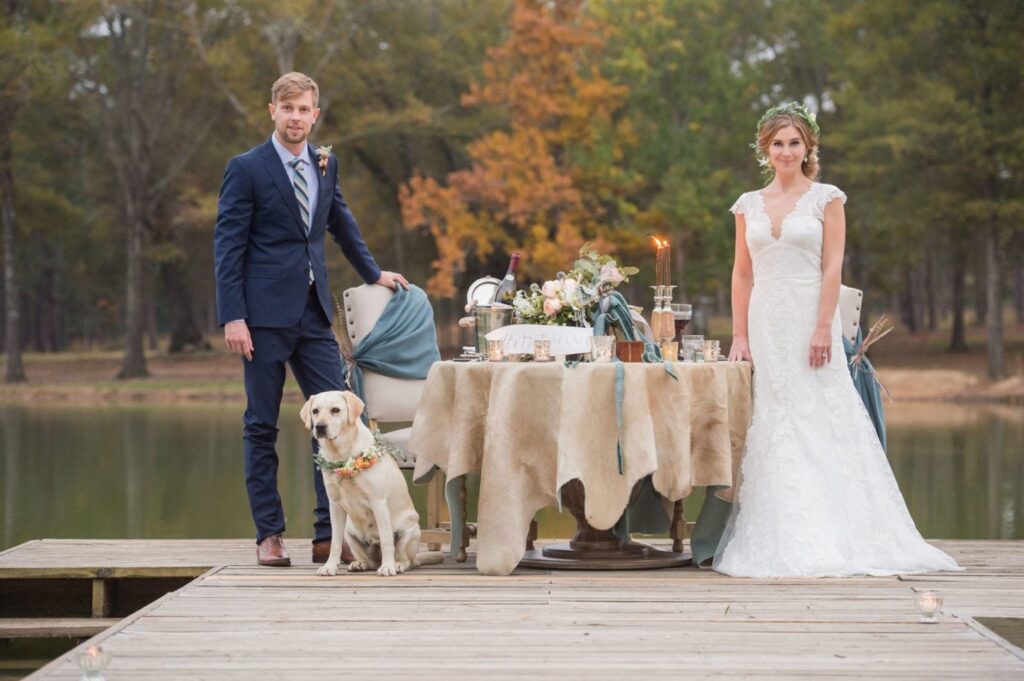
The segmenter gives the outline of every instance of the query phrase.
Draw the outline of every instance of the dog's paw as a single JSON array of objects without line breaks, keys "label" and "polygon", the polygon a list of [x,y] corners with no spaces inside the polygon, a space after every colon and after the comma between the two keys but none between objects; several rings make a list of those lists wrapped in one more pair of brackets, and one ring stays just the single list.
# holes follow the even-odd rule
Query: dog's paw
[{"label": "dog's paw", "polygon": [[394,563],[382,564],[378,569],[376,573],[380,576],[394,576],[398,573],[396,567]]},{"label": "dog's paw", "polygon": [[362,561],[358,560],[354,560],[348,564],[348,572],[359,572],[366,571],[369,567]]},{"label": "dog's paw", "polygon": [[405,572],[415,565],[407,561],[401,561],[396,563],[396,572],[401,573]]},{"label": "dog's paw", "polygon": [[317,575],[322,576],[336,576],[338,568],[338,563],[328,562],[318,568]]}]

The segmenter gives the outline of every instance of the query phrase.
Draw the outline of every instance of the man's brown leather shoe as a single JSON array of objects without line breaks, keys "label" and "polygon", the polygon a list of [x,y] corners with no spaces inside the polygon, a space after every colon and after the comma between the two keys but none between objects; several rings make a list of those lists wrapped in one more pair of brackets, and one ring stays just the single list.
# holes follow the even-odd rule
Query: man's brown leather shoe
[{"label": "man's brown leather shoe", "polygon": [[[329,556],[332,543],[330,539],[321,541],[313,542],[312,547],[312,563],[325,563]],[[342,543],[341,561],[344,563],[349,563],[353,561],[354,557],[347,543]]]},{"label": "man's brown leather shoe", "polygon": [[266,566],[277,566],[279,567],[290,566],[290,558],[285,550],[282,537],[279,533],[265,537],[258,545],[257,552],[258,564]]}]

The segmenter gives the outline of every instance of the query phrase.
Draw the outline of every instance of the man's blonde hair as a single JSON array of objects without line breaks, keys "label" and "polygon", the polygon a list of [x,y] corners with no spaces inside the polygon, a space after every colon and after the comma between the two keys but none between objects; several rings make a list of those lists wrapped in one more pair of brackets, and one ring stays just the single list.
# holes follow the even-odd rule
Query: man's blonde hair
[{"label": "man's blonde hair", "polygon": [[273,104],[298,96],[307,91],[311,92],[314,109],[318,104],[319,90],[315,81],[301,72],[289,72],[278,78],[272,86],[271,95],[271,100]]}]

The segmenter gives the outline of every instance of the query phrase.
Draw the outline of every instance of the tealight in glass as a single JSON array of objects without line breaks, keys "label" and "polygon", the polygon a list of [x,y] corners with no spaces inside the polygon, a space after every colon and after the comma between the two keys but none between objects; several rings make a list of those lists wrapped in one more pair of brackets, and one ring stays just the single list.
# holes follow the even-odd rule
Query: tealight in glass
[{"label": "tealight in glass", "polygon": [[615,355],[615,340],[614,336],[608,335],[602,335],[600,336],[594,336],[592,340],[592,357],[594,362],[605,363],[611,362]]},{"label": "tealight in glass", "polygon": [[487,357],[488,361],[492,361],[499,362],[504,360],[503,345],[503,341],[499,340],[487,340],[486,345]]},{"label": "tealight in glass", "polygon": [[543,362],[553,361],[551,353],[551,341],[546,339],[536,339],[533,343],[533,357],[534,361]]},{"label": "tealight in glass", "polygon": [[924,623],[937,623],[939,614],[943,601],[943,596],[933,591],[922,591],[915,594],[915,602],[920,615],[919,622]]}]

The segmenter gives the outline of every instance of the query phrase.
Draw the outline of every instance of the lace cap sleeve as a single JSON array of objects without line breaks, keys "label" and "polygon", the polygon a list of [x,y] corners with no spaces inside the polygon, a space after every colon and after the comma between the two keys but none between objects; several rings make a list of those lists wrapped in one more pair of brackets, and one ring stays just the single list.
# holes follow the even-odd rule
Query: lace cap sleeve
[{"label": "lace cap sleeve", "polygon": [[815,203],[816,208],[816,212],[818,219],[823,220],[825,207],[832,201],[837,198],[845,205],[847,199],[847,195],[837,187],[833,185],[822,184],[820,187],[818,199]]},{"label": "lace cap sleeve", "polygon": [[743,193],[730,208],[730,212],[734,214],[745,214],[747,210],[747,201],[748,193]]}]

